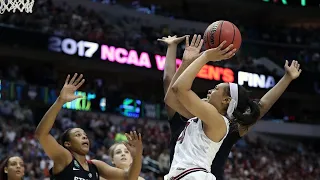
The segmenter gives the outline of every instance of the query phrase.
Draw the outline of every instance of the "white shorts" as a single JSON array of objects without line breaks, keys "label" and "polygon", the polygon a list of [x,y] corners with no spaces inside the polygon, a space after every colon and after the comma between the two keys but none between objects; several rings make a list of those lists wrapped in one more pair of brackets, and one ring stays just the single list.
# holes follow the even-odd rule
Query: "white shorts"
[{"label": "white shorts", "polygon": [[207,171],[206,169],[202,168],[188,168],[190,169],[177,168],[177,169],[170,171],[164,178],[164,180],[216,180],[216,177],[212,174],[208,172]]}]

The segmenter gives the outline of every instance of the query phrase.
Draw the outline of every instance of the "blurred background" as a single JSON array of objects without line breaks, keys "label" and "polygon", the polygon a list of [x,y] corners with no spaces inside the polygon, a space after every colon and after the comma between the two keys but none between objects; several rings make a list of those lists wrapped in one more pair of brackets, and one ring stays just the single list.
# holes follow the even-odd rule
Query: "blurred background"
[{"label": "blurred background", "polygon": [[[320,157],[319,153],[320,121],[319,117],[320,85],[320,13],[319,0],[176,0],[172,1],[150,0],[133,1],[129,0],[35,0],[32,14],[5,12],[0,18],[0,159],[7,155],[21,155],[26,163],[26,180],[46,179],[49,175],[48,170],[53,165],[34,138],[34,130],[41,118],[57,97],[67,74],[76,72],[85,74],[86,84],[76,93],[84,95],[83,99],[66,104],[57,119],[52,133],[56,138],[68,127],[81,127],[88,133],[92,143],[91,152],[88,158],[96,158],[111,163],[107,151],[112,144],[123,139],[123,133],[132,130],[143,132],[144,142],[144,155],[142,175],[146,180],[162,179],[163,175],[168,172],[169,166],[168,144],[171,138],[163,98],[162,76],[165,59],[166,46],[155,40],[168,35],[202,34],[209,24],[220,19],[231,21],[238,26],[242,34],[243,41],[241,49],[233,59],[208,65],[195,82],[193,88],[200,96],[205,96],[208,89],[221,82],[233,82],[245,85],[252,93],[254,98],[260,98],[277,83],[284,73],[283,66],[286,59],[299,61],[303,71],[300,77],[292,83],[282,97],[248,135],[237,143],[230,154],[225,169],[226,179],[251,180],[286,179],[313,180],[320,179]],[[181,59],[184,47],[183,43],[179,47],[177,57]]]}]

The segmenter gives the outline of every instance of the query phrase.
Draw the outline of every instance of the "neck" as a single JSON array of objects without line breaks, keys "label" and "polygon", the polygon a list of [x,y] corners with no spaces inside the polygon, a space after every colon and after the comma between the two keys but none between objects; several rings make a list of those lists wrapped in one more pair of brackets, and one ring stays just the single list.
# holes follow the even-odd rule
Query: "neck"
[{"label": "neck", "polygon": [[77,161],[82,164],[83,164],[87,163],[86,156],[77,154],[78,153],[72,152],[72,154]]},{"label": "neck", "polygon": [[221,106],[222,107],[217,108],[218,112],[222,115],[225,116],[227,112],[227,109]]},{"label": "neck", "polygon": [[21,180],[23,178],[13,177],[8,177],[8,180]]}]

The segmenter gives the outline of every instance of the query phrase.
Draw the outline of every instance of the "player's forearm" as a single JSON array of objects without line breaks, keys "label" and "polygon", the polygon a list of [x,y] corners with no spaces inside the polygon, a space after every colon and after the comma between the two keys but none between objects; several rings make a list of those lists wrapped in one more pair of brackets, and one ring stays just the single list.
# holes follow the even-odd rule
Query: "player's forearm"
[{"label": "player's forearm", "polygon": [[176,57],[177,45],[175,44],[170,44],[172,45],[168,45],[167,51],[166,53],[166,57],[164,71],[163,79],[164,87],[164,93],[166,94],[168,90],[170,84],[176,71]]},{"label": "player's forearm", "polygon": [[49,134],[49,133],[53,126],[55,121],[56,117],[61,109],[64,103],[59,97],[46,113],[41,120],[36,129],[35,133],[36,137],[40,137],[40,136]]},{"label": "player's forearm", "polygon": [[[201,56],[198,58],[189,65],[182,73],[174,83],[172,87],[172,88],[175,92],[183,90],[190,90],[192,86],[194,80],[196,76],[204,65],[208,62],[208,60],[205,56]],[[176,75],[178,73],[177,71]]]},{"label": "player's forearm", "polygon": [[142,165],[142,153],[137,153],[137,154],[134,158],[133,156],[133,161],[131,166],[128,172],[128,180],[137,180],[139,177],[141,171]]},{"label": "player's forearm", "polygon": [[280,97],[284,92],[291,82],[292,80],[289,76],[285,74],[278,83],[261,98],[259,103],[261,107],[260,108],[260,117],[258,118],[262,118],[270,109],[273,105]]}]

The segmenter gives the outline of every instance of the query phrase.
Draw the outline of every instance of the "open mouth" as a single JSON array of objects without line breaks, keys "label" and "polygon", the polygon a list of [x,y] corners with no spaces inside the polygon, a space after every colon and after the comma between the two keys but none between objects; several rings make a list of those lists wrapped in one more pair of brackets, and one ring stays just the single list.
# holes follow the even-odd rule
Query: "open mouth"
[{"label": "open mouth", "polygon": [[120,160],[124,161],[128,159],[126,158],[121,158]]},{"label": "open mouth", "polygon": [[22,172],[20,170],[16,170],[16,173],[19,174]]},{"label": "open mouth", "polygon": [[88,142],[84,142],[84,143],[81,144],[88,147],[89,147],[89,143]]}]

